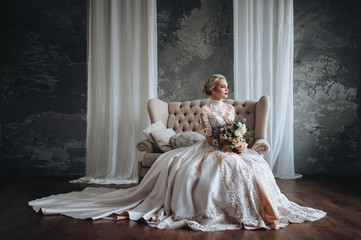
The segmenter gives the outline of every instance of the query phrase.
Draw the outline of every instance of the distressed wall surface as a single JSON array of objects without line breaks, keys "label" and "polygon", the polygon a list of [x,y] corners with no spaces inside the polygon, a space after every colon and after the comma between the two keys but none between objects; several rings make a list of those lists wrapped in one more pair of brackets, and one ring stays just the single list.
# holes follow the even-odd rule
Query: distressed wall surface
[{"label": "distressed wall surface", "polygon": [[87,5],[86,0],[27,1],[23,0],[0,1],[0,29],[1,33],[0,44],[0,114],[1,127],[0,170],[2,175],[46,175],[50,176],[65,175],[83,175],[85,167],[86,101],[86,17]]},{"label": "distressed wall surface", "polygon": [[294,0],[294,11],[295,50],[294,59],[294,93],[295,167],[297,172],[307,174],[361,174],[361,4],[358,0],[350,1],[326,0]]},{"label": "distressed wall surface", "polygon": [[[233,90],[233,4],[232,0],[185,0],[177,0],[173,1],[165,0],[157,0],[158,22],[158,98],[168,102],[173,101],[184,101],[205,98],[202,94],[202,89],[204,81],[214,73],[220,73],[226,76],[231,90]],[[229,98],[233,97],[232,91]]]}]

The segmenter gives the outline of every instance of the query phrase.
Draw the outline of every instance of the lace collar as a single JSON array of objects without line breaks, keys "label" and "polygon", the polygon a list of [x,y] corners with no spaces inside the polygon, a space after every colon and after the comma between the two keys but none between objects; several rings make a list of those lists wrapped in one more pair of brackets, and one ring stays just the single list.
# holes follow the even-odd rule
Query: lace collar
[{"label": "lace collar", "polygon": [[219,114],[223,116],[225,115],[225,111],[223,105],[222,99],[220,100],[216,100],[210,99],[209,105],[212,110],[213,108],[213,111],[215,111],[219,113]]},{"label": "lace collar", "polygon": [[223,99],[219,100],[210,99],[210,100],[209,104],[217,108],[221,108],[222,106],[222,100]]}]

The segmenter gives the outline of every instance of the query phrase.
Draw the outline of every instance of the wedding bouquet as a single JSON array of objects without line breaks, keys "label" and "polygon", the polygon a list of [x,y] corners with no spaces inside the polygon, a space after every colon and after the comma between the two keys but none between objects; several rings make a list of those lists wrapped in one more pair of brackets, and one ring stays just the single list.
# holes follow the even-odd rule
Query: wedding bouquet
[{"label": "wedding bouquet", "polygon": [[246,120],[245,118],[241,118],[241,119],[233,121],[227,120],[225,124],[220,126],[213,131],[211,137],[217,141],[219,149],[224,152],[237,153],[237,154],[245,152],[247,148],[249,140],[254,140],[253,131],[248,131],[245,124]]}]

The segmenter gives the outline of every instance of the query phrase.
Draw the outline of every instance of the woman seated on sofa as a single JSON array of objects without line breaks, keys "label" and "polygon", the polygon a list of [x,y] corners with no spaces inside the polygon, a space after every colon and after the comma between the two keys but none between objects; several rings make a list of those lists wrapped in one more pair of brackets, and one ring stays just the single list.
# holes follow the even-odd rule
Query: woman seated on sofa
[{"label": "woman seated on sofa", "polygon": [[[30,201],[29,205],[36,211],[42,210],[43,214],[59,214],[82,219],[90,218],[95,219],[123,219],[138,220],[142,218],[150,225],[162,229],[173,229],[187,226],[194,230],[211,231],[233,229],[278,229],[286,226],[290,223],[302,223],[306,221],[314,221],[324,217],[326,213],[320,210],[300,206],[288,200],[281,192],[267,163],[262,156],[253,150],[247,148],[245,125],[239,121],[235,121],[235,111],[232,105],[222,102],[228,95],[228,85],[225,77],[219,74],[214,74],[204,84],[203,92],[211,98],[210,102],[201,109],[201,123],[206,139],[198,142],[190,147],[176,149],[162,154],[153,165],[139,186],[127,189],[87,188],[80,192],[72,192],[65,194],[61,194]],[[227,127],[235,128],[232,134],[227,131]]]}]

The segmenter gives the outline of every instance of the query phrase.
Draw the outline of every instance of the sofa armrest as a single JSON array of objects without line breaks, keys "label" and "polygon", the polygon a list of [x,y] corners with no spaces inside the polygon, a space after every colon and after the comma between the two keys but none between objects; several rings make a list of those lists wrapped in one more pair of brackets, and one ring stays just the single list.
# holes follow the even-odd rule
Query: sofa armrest
[{"label": "sofa armrest", "polygon": [[269,152],[270,148],[270,146],[268,142],[264,139],[256,139],[256,140],[253,146],[252,145],[252,149],[256,151],[257,153],[261,154],[265,154]]},{"label": "sofa armrest", "polygon": [[255,124],[255,139],[266,139],[267,137],[267,124],[268,120],[269,102],[269,97],[265,95],[260,98],[256,104],[255,115],[256,113]]},{"label": "sofa armrest", "polygon": [[136,146],[139,151],[145,151],[147,153],[152,153],[157,152],[155,145],[150,141],[148,139],[144,139],[140,141],[139,141]]}]

